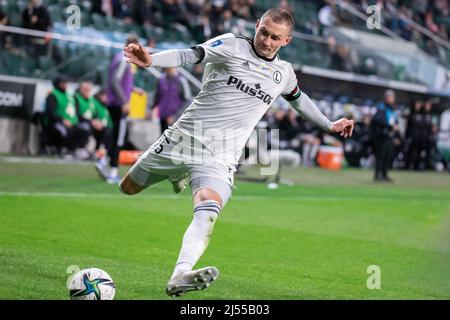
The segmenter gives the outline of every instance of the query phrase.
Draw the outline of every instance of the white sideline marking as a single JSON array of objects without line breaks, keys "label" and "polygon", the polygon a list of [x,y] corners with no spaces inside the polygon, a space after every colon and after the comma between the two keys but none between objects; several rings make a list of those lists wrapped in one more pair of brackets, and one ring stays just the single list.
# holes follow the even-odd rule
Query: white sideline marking
[{"label": "white sideline marking", "polygon": [[[98,193],[74,193],[52,192],[0,192],[0,196],[33,197],[58,197],[81,198],[85,197],[88,198],[110,198],[127,197],[123,195],[118,191],[117,194],[112,194],[104,193],[106,194]],[[180,196],[172,195],[148,195],[149,197],[154,198],[169,199],[180,198]]]},{"label": "white sideline marking", "polygon": [[81,166],[87,165],[92,166],[94,165],[94,161],[81,160],[72,159],[74,160],[63,159],[43,158],[32,158],[10,157],[5,157],[4,156],[3,161],[9,163],[32,164],[40,164],[73,165],[83,165]]},{"label": "white sideline marking", "polygon": [[[231,200],[236,201],[258,200],[267,199],[273,200],[277,199],[281,200],[314,201],[327,201],[331,202],[336,201],[351,201],[364,199],[364,201],[378,202],[393,201],[397,202],[402,199],[397,198],[375,197],[367,198],[369,197],[349,197],[327,196],[276,196],[272,197],[268,196],[246,195],[238,196],[233,196]],[[131,199],[132,197],[123,195],[118,190],[117,194],[87,193],[74,193],[52,192],[0,192],[0,196],[25,197],[55,197],[78,198],[118,198]],[[185,197],[180,195],[150,194],[145,194],[145,193],[138,196],[142,197],[158,199],[181,199]],[[409,202],[416,200],[406,199]],[[431,199],[426,201],[432,201]]]}]

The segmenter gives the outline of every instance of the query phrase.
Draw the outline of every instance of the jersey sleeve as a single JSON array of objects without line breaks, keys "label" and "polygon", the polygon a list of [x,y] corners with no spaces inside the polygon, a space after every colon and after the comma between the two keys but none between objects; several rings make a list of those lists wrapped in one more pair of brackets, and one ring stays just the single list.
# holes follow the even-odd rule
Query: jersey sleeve
[{"label": "jersey sleeve", "polygon": [[287,100],[288,101],[293,101],[299,98],[301,94],[301,91],[298,85],[298,81],[296,75],[294,71],[291,66],[289,72],[289,76],[288,83],[285,89],[282,94],[283,98]]},{"label": "jersey sleeve", "polygon": [[236,39],[234,35],[229,33],[216,37],[202,44],[197,45],[193,49],[200,50],[200,57],[197,64],[201,63],[216,62],[224,62],[230,59],[234,54],[236,43]]}]

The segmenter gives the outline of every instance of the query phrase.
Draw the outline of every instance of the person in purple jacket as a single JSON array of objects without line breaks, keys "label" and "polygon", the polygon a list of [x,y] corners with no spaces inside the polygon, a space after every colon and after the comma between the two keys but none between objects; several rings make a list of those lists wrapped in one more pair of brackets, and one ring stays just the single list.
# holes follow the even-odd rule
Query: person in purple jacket
[{"label": "person in purple jacket", "polygon": [[[124,58],[123,53],[119,51],[113,58],[109,68],[107,91],[107,102],[109,111],[113,125],[111,146],[108,151],[110,169],[108,173],[106,169],[106,164],[103,158],[96,162],[96,169],[101,177],[111,184],[115,184],[120,182],[120,177],[118,171],[118,164],[120,149],[124,145],[127,128],[127,118],[130,108],[130,100],[134,87],[134,79],[131,67]],[[126,45],[139,43],[139,39],[136,35],[131,35],[127,38]]]},{"label": "person in purple jacket", "polygon": [[165,68],[164,73],[159,80],[156,88],[155,101],[153,108],[158,110],[161,128],[161,132],[164,132],[169,126],[173,125],[185,107],[186,103],[191,103],[192,97],[191,91],[187,80],[178,73],[176,68]]}]

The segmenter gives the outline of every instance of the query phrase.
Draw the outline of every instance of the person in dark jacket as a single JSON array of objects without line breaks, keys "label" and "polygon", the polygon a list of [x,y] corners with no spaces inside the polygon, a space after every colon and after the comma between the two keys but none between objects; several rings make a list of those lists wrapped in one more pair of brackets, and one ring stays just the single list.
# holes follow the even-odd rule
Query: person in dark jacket
[{"label": "person in dark jacket", "polygon": [[368,112],[364,112],[361,120],[355,123],[355,130],[352,139],[347,140],[345,144],[345,158],[350,166],[360,167],[361,166],[365,167],[368,165],[370,156],[373,154],[373,145],[371,133],[371,127],[372,115]]},{"label": "person in dark jacket", "polygon": [[[36,30],[45,32],[50,30],[52,24],[51,20],[50,15],[46,7],[43,5],[41,0],[29,0],[28,4],[22,12],[22,27],[24,28]],[[26,37],[25,39],[27,51],[31,56],[36,57],[44,55],[47,53],[48,43],[46,39],[38,37]]]},{"label": "person in dark jacket", "polygon": [[46,102],[44,126],[44,129],[47,135],[53,143],[58,149],[60,151],[65,147],[71,153],[84,148],[87,143],[90,134],[90,130],[89,126],[80,122],[77,114],[75,102],[73,96],[67,92],[68,79],[63,76],[59,76],[54,79],[53,84],[54,88],[47,97]]},{"label": "person in dark jacket", "polygon": [[411,108],[408,118],[407,126],[405,136],[406,136],[407,152],[405,168],[410,169],[419,170],[421,161],[421,150],[424,143],[423,131],[424,125],[422,107],[423,109],[423,101],[416,100]]},{"label": "person in dark jacket", "polygon": [[424,140],[422,152],[424,155],[423,165],[423,169],[433,169],[433,155],[437,153],[437,137],[438,127],[436,119],[432,116],[432,108],[433,100],[427,100],[424,104],[423,115],[424,113],[423,120],[424,124],[423,133],[423,138]]},{"label": "person in dark jacket", "polygon": [[372,132],[372,140],[374,144],[376,161],[375,168],[374,180],[382,182],[384,181],[389,182],[394,182],[388,175],[387,171],[388,171],[393,146],[392,144],[396,129],[397,131],[398,119],[394,110],[395,100],[395,92],[389,88],[384,95],[384,102],[382,102],[377,106],[377,110],[372,120],[371,130]]}]

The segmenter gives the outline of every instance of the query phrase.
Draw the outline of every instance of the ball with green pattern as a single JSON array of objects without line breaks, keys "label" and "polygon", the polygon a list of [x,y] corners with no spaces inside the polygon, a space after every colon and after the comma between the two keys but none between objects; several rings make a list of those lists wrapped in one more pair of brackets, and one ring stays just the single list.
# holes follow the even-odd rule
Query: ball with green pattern
[{"label": "ball with green pattern", "polygon": [[103,270],[96,268],[88,268],[80,271],[74,276],[70,282],[69,288],[70,300],[113,300],[115,295],[115,285],[111,277]]}]

